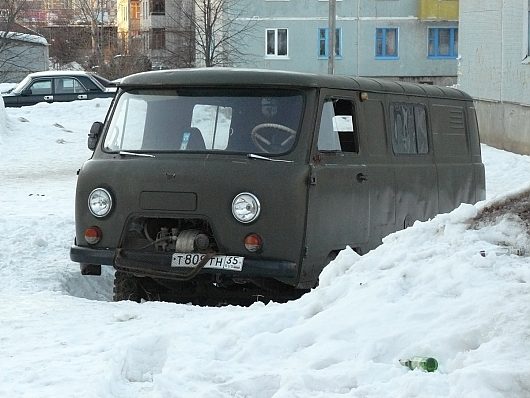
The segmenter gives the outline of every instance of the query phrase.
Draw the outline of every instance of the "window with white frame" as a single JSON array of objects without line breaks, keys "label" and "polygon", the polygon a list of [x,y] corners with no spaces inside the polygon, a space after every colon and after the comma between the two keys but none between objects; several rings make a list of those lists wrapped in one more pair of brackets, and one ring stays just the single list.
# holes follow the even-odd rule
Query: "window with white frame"
[{"label": "window with white frame", "polygon": [[428,33],[428,56],[431,58],[456,58],[458,55],[458,28],[429,28]]},{"label": "window with white frame", "polygon": [[376,28],[376,58],[385,59],[393,59],[398,58],[398,28]]},{"label": "window with white frame", "polygon": [[273,57],[287,57],[288,53],[288,29],[284,28],[277,28],[273,29],[266,29],[266,56]]},{"label": "window with white frame", "polygon": [[[318,28],[318,58],[329,58],[329,28]],[[336,28],[334,45],[335,49],[335,57],[342,57],[342,39],[341,41],[342,32],[341,28]]]}]

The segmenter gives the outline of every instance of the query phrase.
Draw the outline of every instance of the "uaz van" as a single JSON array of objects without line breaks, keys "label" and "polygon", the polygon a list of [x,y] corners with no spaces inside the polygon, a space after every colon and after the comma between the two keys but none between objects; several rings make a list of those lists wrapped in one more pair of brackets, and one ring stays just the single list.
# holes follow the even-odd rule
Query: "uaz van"
[{"label": "uaz van", "polygon": [[93,123],[87,144],[95,152],[79,171],[76,198],[76,237],[70,253],[73,261],[80,263],[83,274],[100,274],[102,264],[115,267],[114,299],[158,299],[198,303],[243,303],[257,300],[287,301],[316,286],[322,269],[346,245],[363,254],[379,245],[384,236],[442,212],[448,212],[463,202],[474,203],[485,197],[485,182],[476,117],[472,99],[457,89],[371,79],[274,71],[211,68],[146,72],[124,78],[104,123]]}]

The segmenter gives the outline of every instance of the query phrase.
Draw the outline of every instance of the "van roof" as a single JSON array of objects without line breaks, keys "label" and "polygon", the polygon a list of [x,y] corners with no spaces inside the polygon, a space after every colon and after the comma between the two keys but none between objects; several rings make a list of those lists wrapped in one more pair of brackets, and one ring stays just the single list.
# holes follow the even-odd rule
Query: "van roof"
[{"label": "van roof", "polygon": [[399,82],[386,79],[382,79],[336,75],[327,75],[275,70],[228,68],[196,68],[192,69],[177,69],[145,72],[131,75],[123,78],[119,84],[122,88],[145,87],[171,87],[180,86],[213,87],[227,86],[262,87],[270,86],[327,88],[356,90],[371,92],[379,92],[454,99],[471,100],[469,95],[455,88],[422,84]]}]

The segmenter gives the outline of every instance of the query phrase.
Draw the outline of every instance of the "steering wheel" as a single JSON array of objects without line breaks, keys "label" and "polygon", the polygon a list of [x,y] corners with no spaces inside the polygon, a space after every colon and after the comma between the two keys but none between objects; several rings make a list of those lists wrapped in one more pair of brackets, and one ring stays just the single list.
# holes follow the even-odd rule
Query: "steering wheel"
[{"label": "steering wheel", "polygon": [[[287,145],[296,137],[296,131],[284,125],[273,123],[262,123],[254,127],[251,132],[251,137],[254,144],[262,151],[268,153],[278,153],[288,149]],[[264,129],[277,130],[283,132],[283,137],[278,138],[273,134],[264,135],[260,130],[266,130]]]}]

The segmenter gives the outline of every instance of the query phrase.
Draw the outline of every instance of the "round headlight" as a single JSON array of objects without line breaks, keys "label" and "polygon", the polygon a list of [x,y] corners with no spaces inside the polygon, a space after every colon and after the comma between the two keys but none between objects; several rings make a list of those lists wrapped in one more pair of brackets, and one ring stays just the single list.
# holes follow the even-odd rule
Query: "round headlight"
[{"label": "round headlight", "polygon": [[110,213],[112,206],[112,198],[110,194],[106,189],[100,188],[95,188],[90,194],[88,198],[88,206],[90,211],[92,215],[99,218],[104,217]]},{"label": "round headlight", "polygon": [[232,204],[232,213],[236,220],[242,223],[249,223],[257,219],[260,213],[260,203],[256,196],[248,192],[244,192],[239,194],[234,197]]}]

